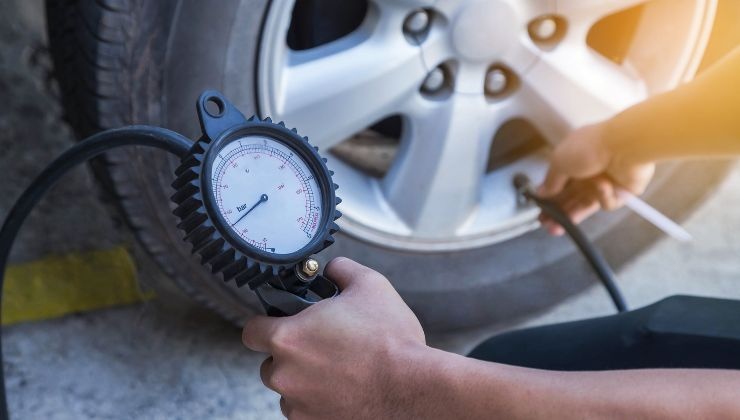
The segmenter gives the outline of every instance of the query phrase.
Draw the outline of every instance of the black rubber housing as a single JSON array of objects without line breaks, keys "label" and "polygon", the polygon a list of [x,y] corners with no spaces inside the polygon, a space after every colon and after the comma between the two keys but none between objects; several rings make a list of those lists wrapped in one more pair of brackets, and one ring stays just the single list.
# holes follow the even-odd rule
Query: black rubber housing
[{"label": "black rubber housing", "polygon": [[470,357],[482,360],[530,368],[563,371],[596,371],[630,369],[680,368],[689,369],[740,369],[740,325],[737,321],[740,313],[740,301],[735,300],[689,296],[672,296],[642,308],[615,315],[523,329],[499,334],[481,343],[470,353]]}]

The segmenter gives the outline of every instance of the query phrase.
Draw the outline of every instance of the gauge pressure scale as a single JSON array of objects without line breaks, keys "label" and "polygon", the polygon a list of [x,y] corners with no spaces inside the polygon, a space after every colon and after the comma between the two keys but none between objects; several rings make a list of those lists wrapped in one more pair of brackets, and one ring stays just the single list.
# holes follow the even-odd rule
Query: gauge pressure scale
[{"label": "gauge pressure scale", "polygon": [[333,283],[319,275],[318,263],[311,257],[334,242],[333,234],[339,229],[335,222],[340,215],[335,206],[341,201],[335,194],[337,186],[333,182],[325,160],[295,129],[287,129],[283,123],[273,123],[270,119],[246,118],[217,91],[206,91],[198,99],[197,108],[203,135],[193,146],[176,171],[175,194],[171,197],[177,206],[173,212],[180,220],[178,227],[186,233],[185,240],[190,242],[203,263],[214,273],[221,273],[225,281],[234,280],[238,286],[247,285],[255,291],[270,315],[288,315],[297,312],[323,298],[334,296],[338,292]]}]

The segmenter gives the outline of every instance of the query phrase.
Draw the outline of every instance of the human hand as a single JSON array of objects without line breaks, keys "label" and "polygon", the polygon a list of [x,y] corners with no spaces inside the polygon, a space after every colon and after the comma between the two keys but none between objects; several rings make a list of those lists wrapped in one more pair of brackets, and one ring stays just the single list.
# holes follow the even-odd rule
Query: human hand
[{"label": "human hand", "polygon": [[248,321],[244,328],[242,338],[244,345],[253,350],[271,354],[261,366],[261,378],[265,385],[281,395],[280,406],[284,415],[290,418],[327,419],[411,417],[402,411],[414,405],[401,402],[416,400],[408,383],[414,364],[410,362],[426,349],[425,336],[418,320],[384,276],[349,259],[339,257],[330,262],[325,271],[326,276],[336,283],[341,290],[340,296],[320,302],[296,315],[282,318],[255,316]]},{"label": "human hand", "polygon": [[[601,209],[612,210],[621,207],[624,203],[618,192],[620,187],[636,195],[642,194],[653,176],[655,168],[655,164],[637,164],[625,161],[613,147],[607,145],[601,133],[607,128],[605,122],[582,127],[569,134],[555,149],[550,158],[550,166],[545,180],[536,193],[544,198],[549,198],[557,202],[574,223],[579,223]],[[545,228],[553,235],[561,235],[565,232],[562,227],[545,215],[541,213],[540,220]]]}]

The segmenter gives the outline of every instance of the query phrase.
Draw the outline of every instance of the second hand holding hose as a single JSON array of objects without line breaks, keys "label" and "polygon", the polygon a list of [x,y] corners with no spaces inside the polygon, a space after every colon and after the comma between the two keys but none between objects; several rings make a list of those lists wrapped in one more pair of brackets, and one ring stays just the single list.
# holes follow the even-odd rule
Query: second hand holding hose
[{"label": "second hand holding hose", "polygon": [[615,274],[603,256],[588,239],[580,228],[573,223],[568,216],[554,201],[537,196],[532,188],[530,179],[525,174],[516,174],[513,180],[514,186],[521,197],[536,204],[540,209],[556,222],[563,227],[595,272],[608,293],[618,312],[624,312],[628,309],[624,298],[616,283]]}]

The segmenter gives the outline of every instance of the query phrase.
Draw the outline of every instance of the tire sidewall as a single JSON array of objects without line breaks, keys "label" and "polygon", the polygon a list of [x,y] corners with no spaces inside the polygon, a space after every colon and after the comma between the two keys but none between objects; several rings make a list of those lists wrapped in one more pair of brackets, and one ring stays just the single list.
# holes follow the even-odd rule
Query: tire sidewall
[{"label": "tire sidewall", "polygon": [[[445,253],[407,253],[382,248],[340,233],[336,243],[320,256],[324,261],[342,254],[386,274],[429,331],[444,331],[472,327],[526,315],[548,307],[584,289],[594,280],[587,267],[566,239],[549,237],[539,230],[511,240],[479,249]],[[215,7],[205,2],[189,0],[180,2],[173,8],[152,5],[159,2],[143,2],[134,20],[146,22],[133,33],[132,46],[139,56],[132,62],[130,88],[132,121],[160,124],[197,139],[199,132],[193,104],[204,89],[221,89],[247,115],[257,113],[255,85],[261,26],[270,1],[228,2]],[[137,151],[125,156],[130,167],[113,168],[113,178],[140,189],[142,200],[126,212],[151,220],[139,231],[146,248],[155,250],[158,261],[183,289],[231,320],[239,322],[260,307],[251,291],[223,283],[200,265],[183,241],[169,206],[170,185],[177,162],[147,152]],[[704,198],[710,185],[718,183],[727,168],[716,164],[684,164],[663,168],[646,198],[673,217],[680,218]],[[626,211],[600,215],[585,225],[589,235],[602,245],[609,260],[619,266],[657,239],[659,233]],[[150,50],[152,55],[139,54]]]}]

